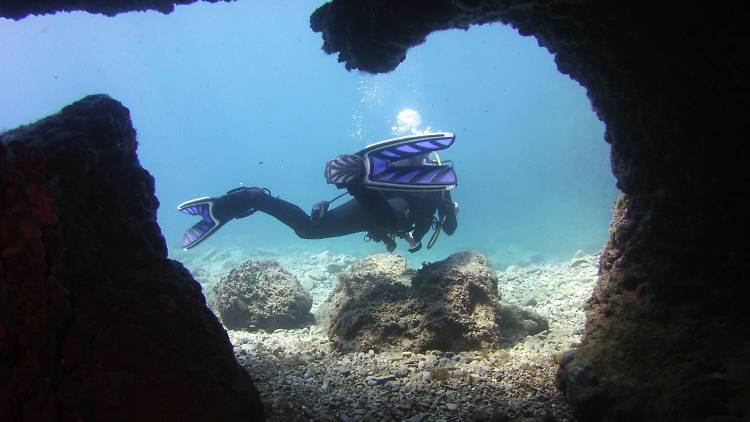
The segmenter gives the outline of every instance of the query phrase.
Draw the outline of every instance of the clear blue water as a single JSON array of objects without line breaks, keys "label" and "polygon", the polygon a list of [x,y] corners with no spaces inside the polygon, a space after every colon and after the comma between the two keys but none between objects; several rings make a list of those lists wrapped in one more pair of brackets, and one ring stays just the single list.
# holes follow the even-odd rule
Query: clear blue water
[{"label": "clear blue water", "polygon": [[[113,18],[77,13],[28,18],[19,22],[0,19],[0,48],[4,55],[0,69],[0,131],[39,119],[90,93],[107,93],[128,107],[138,134],[140,163],[156,177],[160,224],[173,256],[179,256],[179,238],[194,220],[175,211],[176,204],[193,197],[220,194],[241,184],[268,187],[274,193],[307,209],[314,203],[341,193],[322,179],[323,163],[341,153],[356,151],[370,142],[392,137],[402,109],[417,110],[423,122],[415,129],[453,131],[457,137],[455,145],[441,156],[455,160],[460,182],[453,196],[460,203],[459,228],[453,237],[442,236],[435,248],[409,257],[413,262],[438,259],[459,250],[478,249],[502,265],[532,258],[558,260],[570,257],[578,248],[593,254],[603,245],[617,192],[609,164],[609,146],[603,140],[604,125],[595,117],[583,87],[557,71],[551,54],[529,37],[521,37],[513,28],[497,24],[433,33],[424,44],[411,49],[405,62],[392,73],[375,76],[346,70],[336,59],[321,52],[322,37],[309,29],[308,17],[323,1],[264,1],[184,5],[168,16],[152,12],[123,14]],[[292,231],[268,216],[258,214],[230,224],[188,254],[218,246],[364,254],[384,251],[383,244],[363,243],[361,235],[325,240],[299,240]],[[408,255],[402,243],[399,250]]]}]

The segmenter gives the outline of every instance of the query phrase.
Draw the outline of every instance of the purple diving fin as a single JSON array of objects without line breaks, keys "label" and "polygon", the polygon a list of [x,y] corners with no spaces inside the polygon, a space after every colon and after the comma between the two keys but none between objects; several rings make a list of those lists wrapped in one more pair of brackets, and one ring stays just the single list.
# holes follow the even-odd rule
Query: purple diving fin
[{"label": "purple diving fin", "polygon": [[363,159],[364,167],[363,185],[373,189],[414,191],[437,190],[451,190],[457,185],[457,178],[453,166],[429,161],[425,159],[430,153],[449,148],[454,143],[455,137],[452,133],[444,132],[402,137],[378,142],[369,146],[357,153]]},{"label": "purple diving fin", "polygon": [[184,202],[176,208],[182,212],[187,214],[201,217],[200,221],[187,230],[183,236],[181,246],[186,249],[189,249],[195,246],[207,238],[222,226],[225,222],[220,221],[215,218],[212,212],[214,198],[208,197],[203,197]]}]

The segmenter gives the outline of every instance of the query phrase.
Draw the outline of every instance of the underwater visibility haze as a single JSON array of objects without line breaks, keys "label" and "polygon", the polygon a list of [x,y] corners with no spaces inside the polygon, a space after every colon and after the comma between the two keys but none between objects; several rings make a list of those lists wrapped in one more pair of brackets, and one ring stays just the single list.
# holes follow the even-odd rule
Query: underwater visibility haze
[{"label": "underwater visibility haze", "polygon": [[[402,240],[397,250],[413,262],[432,261],[469,248],[483,252],[498,266],[567,259],[580,249],[592,255],[603,245],[617,192],[609,164],[609,146],[603,140],[604,125],[595,116],[583,87],[557,71],[551,54],[530,37],[521,37],[512,27],[496,24],[432,33],[425,44],[410,49],[406,60],[392,73],[378,75],[350,72],[321,50],[321,37],[309,29],[309,16],[321,1],[242,1],[179,7],[169,16],[153,12],[123,14],[112,18],[82,13],[62,13],[14,22],[0,19],[0,40],[5,55],[0,73],[0,131],[37,120],[91,93],[106,93],[127,106],[138,134],[140,163],[154,176],[160,205],[158,219],[172,256],[194,252],[180,250],[180,237],[196,220],[177,212],[176,204],[198,196],[217,196],[237,186],[260,186],[308,211],[314,203],[342,193],[324,181],[323,165],[339,154],[356,152],[371,143],[393,137],[433,131],[454,132],[456,143],[440,156],[454,161],[459,183],[452,196],[459,203],[458,228],[453,236],[442,235],[434,248],[409,255]],[[343,253],[361,255],[384,252],[382,243],[364,242],[360,234],[335,239],[303,240],[271,217],[258,213],[248,218],[232,221],[197,248],[225,247]]]}]

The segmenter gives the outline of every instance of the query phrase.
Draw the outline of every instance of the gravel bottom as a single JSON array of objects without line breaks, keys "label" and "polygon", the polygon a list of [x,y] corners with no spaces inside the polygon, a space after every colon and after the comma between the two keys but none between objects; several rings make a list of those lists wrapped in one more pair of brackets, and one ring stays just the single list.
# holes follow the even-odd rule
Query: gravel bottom
[{"label": "gravel bottom", "polygon": [[[561,354],[581,340],[584,322],[584,305],[596,282],[597,257],[579,253],[568,262],[526,267],[512,266],[499,272],[501,303],[521,306],[539,314],[549,321],[550,329],[514,344],[505,344],[502,349],[457,353],[435,351],[419,354],[406,351],[399,353],[359,353],[343,354],[333,351],[321,325],[292,330],[277,330],[272,333],[229,331],[229,336],[239,361],[251,374],[260,393],[268,421],[486,421],[575,421],[564,398],[554,386],[554,377]],[[307,257],[288,264],[315,297],[317,306],[327,295],[335,282],[335,274],[350,260],[322,254]],[[335,258],[336,267],[326,264]]]},{"label": "gravel bottom", "polygon": [[454,353],[435,351],[419,354],[409,352],[395,353],[361,353],[343,354],[332,352],[325,334],[317,326],[300,330],[278,330],[271,334],[229,331],[239,361],[253,377],[265,407],[267,419],[273,421],[359,421],[378,420],[435,421],[510,420],[528,418],[547,421],[574,421],[563,397],[553,385],[559,355],[539,355],[530,358],[526,353],[516,353],[512,350]]}]

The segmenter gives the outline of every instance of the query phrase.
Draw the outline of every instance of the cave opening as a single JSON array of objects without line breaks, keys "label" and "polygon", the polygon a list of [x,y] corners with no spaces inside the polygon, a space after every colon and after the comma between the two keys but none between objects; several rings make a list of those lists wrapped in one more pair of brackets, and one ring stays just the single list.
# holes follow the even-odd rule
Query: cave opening
[{"label": "cave opening", "polygon": [[[611,207],[617,193],[609,166],[609,146],[603,142],[604,127],[593,114],[583,88],[557,71],[552,55],[531,37],[520,37],[514,29],[497,23],[474,27],[469,31],[452,30],[433,33],[425,44],[412,49],[408,59],[393,73],[378,75],[342,71],[331,57],[319,53],[319,36],[308,29],[309,12],[315,5],[232,3],[181,5],[170,15],[137,12],[108,17],[77,12],[2,23],[9,61],[2,74],[3,97],[28,97],[24,104],[3,103],[1,127],[5,129],[40,118],[85,95],[98,92],[107,93],[129,107],[140,140],[139,158],[156,179],[160,224],[172,256],[183,261],[191,257],[180,252],[179,240],[190,221],[173,210],[175,205],[193,196],[217,195],[239,185],[270,187],[273,193],[309,209],[309,205],[340,193],[319,177],[323,163],[341,153],[352,152],[376,140],[432,129],[455,132],[459,143],[444,154],[455,161],[461,184],[455,193],[461,208],[461,229],[413,261],[436,260],[455,250],[476,249],[488,254],[500,269],[513,265],[567,260],[578,250],[595,254],[606,239]],[[321,242],[299,241],[292,232],[261,214],[217,233],[210,244],[272,250],[296,245],[303,249],[366,254],[381,251],[353,236]],[[398,120],[400,111],[415,110],[417,120]]]},{"label": "cave opening", "polygon": [[[462,182],[455,198],[462,204],[461,228],[454,238],[444,238],[436,249],[413,259],[437,260],[457,250],[477,249],[489,256],[499,271],[514,267],[504,274],[506,282],[524,283],[543,263],[565,264],[545,271],[544,290],[531,294],[501,291],[515,306],[557,307],[563,299],[554,294],[562,279],[576,301],[554,317],[574,316],[582,321],[582,300],[589,294],[576,284],[582,277],[592,286],[595,274],[579,270],[579,266],[595,267],[593,256],[606,239],[611,206],[617,193],[609,166],[608,145],[603,142],[603,125],[595,118],[583,88],[558,72],[550,53],[508,27],[497,24],[432,34],[425,45],[411,49],[409,58],[393,73],[379,76],[345,73],[333,59],[320,53],[318,35],[290,34],[289,27],[306,27],[309,10],[291,12],[291,6],[236,3],[179,8],[170,16],[136,13],[109,18],[80,14],[29,19],[4,26],[3,39],[17,40],[14,67],[5,68],[4,98],[25,95],[45,102],[25,102],[22,107],[4,104],[2,129],[46,115],[88,93],[106,92],[130,108],[139,139],[139,160],[156,178],[157,195],[161,203],[159,221],[173,257],[184,262],[209,292],[217,277],[249,255],[277,257],[288,253],[293,261],[331,253],[359,256],[382,251],[345,239],[309,249],[265,216],[255,216],[215,235],[215,245],[197,258],[180,252],[177,240],[187,224],[172,208],[187,195],[217,194],[239,183],[265,186],[304,205],[337,193],[321,183],[320,164],[340,152],[359,148],[374,140],[431,129],[455,131],[460,143],[445,155],[456,161]],[[528,351],[556,355],[574,342],[566,341],[547,351],[543,336],[528,344]],[[316,282],[309,265],[300,265],[301,277]],[[240,19],[237,7],[258,18],[257,24]],[[580,339],[581,331],[567,326],[561,335]],[[261,25],[267,6],[273,14],[274,25]],[[257,338],[234,334],[240,347]],[[429,376],[450,378],[452,373],[428,370]],[[520,318],[526,325],[540,326],[532,317]],[[12,33],[20,25],[29,25],[27,33]],[[318,188],[300,188],[299,179]],[[502,354],[492,357],[495,363],[507,358]],[[235,251],[252,246],[251,254]],[[220,31],[203,24],[210,20]]]}]

